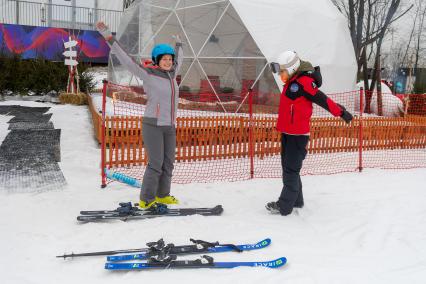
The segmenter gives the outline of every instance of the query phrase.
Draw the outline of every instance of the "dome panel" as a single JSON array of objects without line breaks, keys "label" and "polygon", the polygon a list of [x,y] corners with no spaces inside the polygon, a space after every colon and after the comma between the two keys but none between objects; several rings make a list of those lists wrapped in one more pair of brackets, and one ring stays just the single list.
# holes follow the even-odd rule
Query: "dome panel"
[{"label": "dome panel", "polygon": [[194,60],[193,58],[185,58],[182,63],[182,66],[180,67],[179,74],[178,73],[176,81],[177,79],[178,86],[181,86],[182,79],[185,78],[185,77],[188,72],[190,67],[191,67]]},{"label": "dome panel", "polygon": [[[212,86],[211,80],[208,80],[205,74],[198,61],[194,60],[188,71],[182,78],[180,85],[180,97],[188,100],[195,101],[218,101]],[[210,78],[214,81],[214,78]]]},{"label": "dome panel", "polygon": [[206,41],[212,30],[215,26],[220,18],[227,4],[224,0],[223,2],[216,3],[209,5],[203,5],[187,9],[181,9],[176,11],[177,14],[182,24],[192,46],[196,55]]},{"label": "dome panel", "polygon": [[[140,44],[140,48],[139,52],[140,56],[145,57],[150,57],[152,47],[153,47],[152,41],[157,37],[166,23],[174,14],[172,11],[168,10],[161,9],[150,6],[145,5],[141,5],[140,21],[140,29],[141,31],[139,36]],[[166,43],[172,39],[169,39],[163,43]]]},{"label": "dome panel", "polygon": [[143,42],[144,46],[141,52],[141,57],[150,57],[151,51],[153,47],[157,44],[164,43],[170,44],[170,45],[174,46],[174,40],[173,36],[178,35],[180,36],[183,42],[183,52],[185,57],[195,57],[192,51],[187,43],[188,39],[187,39],[180,23],[179,22],[175,13],[171,11],[171,13],[165,22],[158,31],[154,32],[151,38]]},{"label": "dome panel", "polygon": [[184,8],[200,6],[213,3],[228,2],[228,0],[221,1],[207,0],[180,0],[178,5],[177,8],[180,9]]},{"label": "dome panel", "polygon": [[200,54],[201,57],[258,57],[263,58],[263,54],[260,50],[232,5],[229,5],[225,13],[219,22]]},{"label": "dome panel", "polygon": [[179,0],[143,0],[139,2],[143,4],[161,8],[168,9],[173,9],[175,8],[178,1]]},{"label": "dome panel", "polygon": [[[254,102],[257,103],[261,96],[263,101],[267,101],[264,97],[271,93],[280,93],[271,74],[269,77],[265,73],[271,73],[269,72],[263,72],[267,63],[265,59],[220,58],[214,59],[206,59],[200,58],[200,63],[205,71],[219,97],[227,100],[242,101],[246,96],[249,89],[253,87],[253,92]],[[256,81],[257,77],[261,80]],[[264,73],[265,75],[259,76]]]},{"label": "dome panel", "polygon": [[133,6],[126,10],[121,18],[120,23],[119,29],[118,29],[116,37],[121,44],[125,47],[127,52],[131,54],[137,54],[139,50],[139,43],[140,17],[139,13],[140,11],[139,6]]}]

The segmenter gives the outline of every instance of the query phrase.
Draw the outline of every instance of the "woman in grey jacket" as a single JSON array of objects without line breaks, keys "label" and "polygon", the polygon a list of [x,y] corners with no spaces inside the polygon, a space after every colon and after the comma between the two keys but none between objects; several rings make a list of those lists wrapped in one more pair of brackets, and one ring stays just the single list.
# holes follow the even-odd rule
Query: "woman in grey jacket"
[{"label": "woman in grey jacket", "polygon": [[178,200],[170,194],[171,181],[176,148],[176,131],[175,127],[179,93],[176,77],[183,60],[182,51],[182,44],[178,36],[176,36],[176,45],[174,49],[170,46],[166,44],[160,44],[154,47],[152,51],[152,65],[140,65],[131,57],[126,52],[115,39],[106,25],[102,22],[98,22],[96,26],[98,30],[106,40],[111,48],[111,52],[116,55],[121,64],[127,68],[133,75],[143,80],[143,86],[148,98],[143,121],[142,133],[144,140],[144,146],[148,156],[148,164],[144,175],[141,189],[139,207],[146,209],[157,206],[157,203],[168,204],[177,204]]}]

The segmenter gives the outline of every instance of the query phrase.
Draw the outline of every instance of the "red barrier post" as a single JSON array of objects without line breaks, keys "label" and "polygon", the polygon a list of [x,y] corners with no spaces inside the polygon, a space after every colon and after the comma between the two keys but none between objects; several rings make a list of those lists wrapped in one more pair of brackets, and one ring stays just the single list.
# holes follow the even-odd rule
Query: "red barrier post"
[{"label": "red barrier post", "polygon": [[359,113],[360,111],[359,120],[359,163],[358,168],[359,172],[361,172],[363,168],[362,160],[363,140],[363,126],[362,122],[364,107],[364,91],[362,87],[359,92],[360,98],[360,106]]},{"label": "red barrier post", "polygon": [[253,89],[249,88],[249,136],[249,148],[250,168],[250,178],[253,179],[254,177],[254,150],[253,131],[253,101],[252,90]]},{"label": "red barrier post", "polygon": [[102,117],[101,138],[101,178],[102,176],[101,188],[105,188],[106,186],[106,176],[105,172],[106,164],[105,153],[106,149],[105,135],[106,127],[105,123],[106,117],[106,102],[107,88],[108,82],[107,80],[103,80],[102,109]]}]

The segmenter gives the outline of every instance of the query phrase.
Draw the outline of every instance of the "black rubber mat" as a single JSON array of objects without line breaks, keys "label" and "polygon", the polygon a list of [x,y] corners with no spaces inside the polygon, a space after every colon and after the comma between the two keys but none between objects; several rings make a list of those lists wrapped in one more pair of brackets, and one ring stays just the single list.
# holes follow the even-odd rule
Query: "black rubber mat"
[{"label": "black rubber mat", "polygon": [[52,115],[53,114],[47,114],[33,113],[27,114],[23,113],[19,113],[13,118],[9,121],[9,123],[22,122],[30,122],[47,123],[50,119]]},{"label": "black rubber mat", "polygon": [[0,188],[12,192],[32,192],[59,189],[63,187],[66,183],[65,179],[57,163],[60,161],[60,129],[54,129],[53,123],[49,121],[53,114],[44,114],[50,109],[47,107],[0,106],[0,115],[13,116],[9,123],[9,127],[10,131],[0,146]]},{"label": "black rubber mat", "polygon": [[60,129],[44,129],[42,130],[14,130],[9,132],[0,147],[0,159],[3,157],[8,160],[17,160],[27,158],[29,159],[39,157],[50,160],[53,162],[60,162]]},{"label": "black rubber mat", "polygon": [[9,121],[9,125],[8,129],[11,130],[22,130],[49,129],[54,129],[53,123],[49,121],[47,122],[20,122],[10,123]]}]

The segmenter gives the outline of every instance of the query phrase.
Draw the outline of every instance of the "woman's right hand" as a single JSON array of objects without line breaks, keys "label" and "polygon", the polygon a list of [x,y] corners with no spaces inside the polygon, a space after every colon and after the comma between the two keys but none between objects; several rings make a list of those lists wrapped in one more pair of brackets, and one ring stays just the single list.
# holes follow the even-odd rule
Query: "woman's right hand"
[{"label": "woman's right hand", "polygon": [[112,34],[108,27],[104,22],[100,21],[96,23],[96,27],[100,34],[108,41],[112,39]]}]

